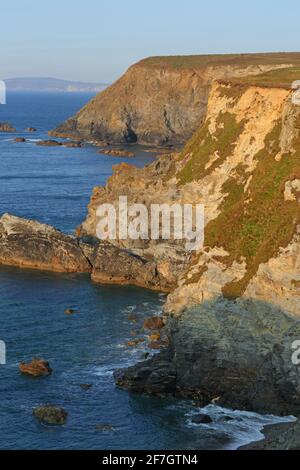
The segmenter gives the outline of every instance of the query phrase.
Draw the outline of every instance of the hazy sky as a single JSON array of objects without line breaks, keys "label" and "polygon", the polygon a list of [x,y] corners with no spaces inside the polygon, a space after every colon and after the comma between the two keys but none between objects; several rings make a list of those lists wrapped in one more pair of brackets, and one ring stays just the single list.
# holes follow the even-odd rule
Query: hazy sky
[{"label": "hazy sky", "polygon": [[21,76],[47,76],[77,80],[104,82],[111,82],[121,74],[128,66],[144,57],[152,55],[163,55],[271,51],[300,51],[300,0],[144,0],[19,0],[7,1],[1,0],[0,17],[0,79]]}]

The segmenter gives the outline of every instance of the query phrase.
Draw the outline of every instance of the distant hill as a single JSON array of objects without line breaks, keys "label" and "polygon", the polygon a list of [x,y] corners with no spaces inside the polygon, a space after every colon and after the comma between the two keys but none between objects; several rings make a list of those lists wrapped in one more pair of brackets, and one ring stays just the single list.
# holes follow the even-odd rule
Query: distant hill
[{"label": "distant hill", "polygon": [[106,88],[109,84],[101,83],[90,83],[74,81],[63,80],[54,78],[31,78],[27,77],[23,78],[14,78],[6,79],[5,81],[8,91],[27,91],[70,92],[99,92]]}]

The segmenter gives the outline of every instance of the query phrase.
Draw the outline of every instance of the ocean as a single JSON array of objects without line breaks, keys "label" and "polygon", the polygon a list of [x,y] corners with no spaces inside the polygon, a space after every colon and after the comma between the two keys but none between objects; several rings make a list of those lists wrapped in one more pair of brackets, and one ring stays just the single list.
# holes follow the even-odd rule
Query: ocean
[{"label": "ocean", "polygon": [[[140,330],[145,317],[160,313],[165,299],[164,295],[133,287],[103,286],[92,283],[87,275],[55,274],[0,266],[0,340],[5,341],[7,350],[7,365],[0,365],[0,449],[185,449],[189,450],[212,449],[234,449],[243,444],[262,438],[261,430],[264,425],[283,421],[283,419],[209,406],[203,410],[212,417],[212,424],[194,425],[191,417],[202,410],[195,408],[192,402],[149,397],[130,394],[115,387],[112,374],[114,369],[132,364],[143,358],[146,349],[143,343],[134,348],[128,346],[133,330]],[[134,160],[101,155],[98,148],[88,145],[82,148],[42,147],[36,145],[36,140],[48,138],[47,132],[75,112],[91,98],[89,94],[22,93],[8,93],[7,105],[0,107],[0,122],[9,121],[19,130],[14,134],[0,133],[0,215],[6,212],[48,223],[65,232],[72,233],[86,215],[86,209],[93,186],[104,184],[112,172],[112,166],[121,161],[127,161],[141,167],[153,161],[153,156],[137,147],[137,155]],[[52,404],[64,407],[69,413],[67,423],[60,427],[41,425],[32,415],[32,408],[42,404]],[[20,374],[18,368],[20,361],[29,361],[34,357],[41,357],[49,361],[54,373],[45,379],[31,379]],[[14,143],[15,136],[26,137],[27,143]],[[29,126],[38,128],[37,133],[27,133],[23,130]],[[73,315],[65,315],[64,311],[69,308],[76,310]],[[81,384],[93,385],[87,390],[82,390]]]}]

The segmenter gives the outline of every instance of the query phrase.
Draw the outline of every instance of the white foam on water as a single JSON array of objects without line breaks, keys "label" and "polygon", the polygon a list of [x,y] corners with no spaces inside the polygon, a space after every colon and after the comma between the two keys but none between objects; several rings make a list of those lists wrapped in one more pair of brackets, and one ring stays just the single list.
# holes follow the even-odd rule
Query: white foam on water
[{"label": "white foam on water", "polygon": [[113,376],[114,368],[113,368],[110,366],[98,366],[96,367],[95,367],[94,371],[92,371],[94,375],[102,377],[109,377]]},{"label": "white foam on water", "polygon": [[[261,440],[265,437],[261,431],[268,425],[293,422],[298,420],[293,416],[280,417],[272,415],[262,415],[257,413],[224,408],[214,405],[205,406],[207,407],[194,409],[186,413],[187,421],[187,426],[195,428],[213,430],[229,437],[231,441],[230,443],[223,446],[222,448],[228,450],[235,450],[244,445]],[[192,417],[201,413],[211,416],[212,423],[208,424],[196,424],[192,422]]]}]

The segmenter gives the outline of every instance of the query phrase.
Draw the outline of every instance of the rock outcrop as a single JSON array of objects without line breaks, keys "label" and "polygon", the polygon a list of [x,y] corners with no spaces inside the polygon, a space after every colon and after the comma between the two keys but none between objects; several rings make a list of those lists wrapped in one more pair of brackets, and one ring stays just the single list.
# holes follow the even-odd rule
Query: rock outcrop
[{"label": "rock outcrop", "polygon": [[3,122],[1,123],[0,124],[0,132],[16,132],[16,128],[13,126],[8,122]]},{"label": "rock outcrop", "polygon": [[168,321],[169,346],[158,355],[148,361],[140,363],[126,370],[117,371],[115,375],[117,384],[135,392],[144,392],[156,395],[167,395],[194,398],[201,407],[213,402],[227,407],[279,414],[300,414],[300,368],[292,362],[293,351],[292,343],[300,338],[300,321],[287,316],[283,311],[265,303],[241,300],[237,302],[221,299],[208,302],[187,311],[177,318]]},{"label": "rock outcrop", "polygon": [[20,363],[19,368],[21,373],[27,375],[34,377],[44,377],[50,375],[51,375],[52,371],[51,366],[50,368],[49,362],[42,359],[35,358],[29,363],[23,363],[25,362]]},{"label": "rock outcrop", "polygon": [[77,239],[73,237],[65,235],[50,226],[33,221],[22,219],[5,213],[0,219],[0,264],[58,272],[90,272],[92,267],[83,253],[83,249]]},{"label": "rock outcrop", "polygon": [[55,147],[63,145],[62,144],[62,143],[52,139],[50,140],[42,140],[37,142],[36,145],[41,146]]},{"label": "rock outcrop", "polygon": [[132,158],[135,156],[134,152],[122,149],[102,149],[98,152],[101,154],[105,154],[106,155],[119,157],[126,158]]},{"label": "rock outcrop", "polygon": [[300,450],[300,424],[299,420],[294,423],[289,423],[273,425],[267,426],[263,431],[265,438],[262,440],[257,442],[253,442],[240,448],[239,450]]},{"label": "rock outcrop", "polygon": [[290,65],[299,63],[300,54],[266,54],[209,56],[173,57],[164,57],[150,58],[142,61],[133,66],[114,84],[95,97],[76,115],[61,125],[50,134],[54,136],[77,138],[90,141],[108,141],[116,144],[137,142],[142,144],[171,145],[184,144],[198,127],[201,120],[205,115],[210,86],[213,80],[254,75]]},{"label": "rock outcrop", "polygon": [[31,221],[7,214],[4,214],[0,219],[0,264],[55,272],[90,273],[93,281],[103,284],[110,284],[133,285],[163,292],[171,292],[176,286],[176,280],[166,274],[162,266],[154,260],[140,256],[128,250],[107,243],[94,240],[88,244],[74,237],[66,235],[50,226],[35,221]]},{"label": "rock outcrop", "polygon": [[129,251],[121,249],[110,244],[104,243],[97,246],[89,260],[93,267],[91,276],[93,281],[105,284],[134,285],[164,292],[169,292],[175,288],[176,284],[172,279],[170,280],[158,269],[157,265],[154,261],[148,260]]},{"label": "rock outcrop", "polygon": [[47,405],[43,406],[40,406],[34,409],[33,412],[33,416],[38,419],[41,423],[51,425],[61,425],[65,424],[68,416],[68,414],[63,408],[51,405]]}]

